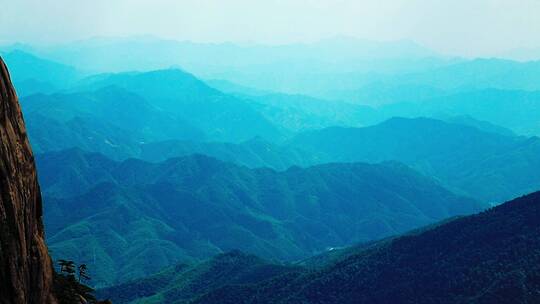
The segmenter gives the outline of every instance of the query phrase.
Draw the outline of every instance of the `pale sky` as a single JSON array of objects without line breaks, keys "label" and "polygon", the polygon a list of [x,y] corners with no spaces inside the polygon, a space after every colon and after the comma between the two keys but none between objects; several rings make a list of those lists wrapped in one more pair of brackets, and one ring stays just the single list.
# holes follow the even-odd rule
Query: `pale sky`
[{"label": "pale sky", "polygon": [[375,40],[412,40],[441,53],[465,56],[487,56],[500,54],[513,49],[527,48],[540,49],[540,0],[332,0],[120,0],[0,0],[0,42],[6,43],[15,42],[43,43],[79,40],[97,36],[127,36],[148,34],[164,38],[205,42],[255,42],[271,44],[312,41],[342,35]]}]

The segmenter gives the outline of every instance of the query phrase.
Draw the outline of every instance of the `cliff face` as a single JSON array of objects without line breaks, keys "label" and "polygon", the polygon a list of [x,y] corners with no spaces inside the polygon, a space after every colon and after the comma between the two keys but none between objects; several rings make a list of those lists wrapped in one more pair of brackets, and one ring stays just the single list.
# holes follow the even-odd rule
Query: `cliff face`
[{"label": "cliff face", "polygon": [[2,59],[0,57],[0,303],[26,304],[31,303],[57,303],[51,292],[52,287],[53,273],[51,262],[44,240],[44,231],[42,221],[42,202],[35,167],[33,155],[29,144],[21,111],[15,91],[12,85],[8,71]]}]

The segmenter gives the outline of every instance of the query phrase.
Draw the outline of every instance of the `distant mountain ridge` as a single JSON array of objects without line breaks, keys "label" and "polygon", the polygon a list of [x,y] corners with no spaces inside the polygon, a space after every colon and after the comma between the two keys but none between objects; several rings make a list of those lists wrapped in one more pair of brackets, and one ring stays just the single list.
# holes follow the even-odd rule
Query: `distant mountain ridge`
[{"label": "distant mountain ridge", "polygon": [[344,102],[323,100],[303,95],[295,95],[274,93],[255,96],[249,96],[244,98],[254,104],[255,109],[275,125],[281,127],[290,133],[294,134],[303,131],[320,129],[326,127],[339,126],[360,127],[379,122],[385,117],[375,109],[370,107],[356,104],[352,104]]},{"label": "distant mountain ridge", "polygon": [[[101,91],[101,89],[113,86],[118,87],[144,99],[147,104],[203,132],[208,139],[236,142],[246,140],[256,136],[260,136],[272,140],[279,139],[280,133],[276,127],[268,121],[256,111],[246,102],[231,95],[225,94],[210,87],[192,75],[179,69],[168,69],[141,73],[137,72],[105,75],[99,75],[87,78],[80,82],[74,87],[74,91]],[[115,97],[126,102],[132,98]],[[143,111],[138,115],[144,115]]]},{"label": "distant mountain ridge", "polygon": [[154,162],[164,161],[170,158],[188,156],[194,154],[203,154],[224,161],[253,168],[266,167],[281,171],[287,169],[292,166],[300,166],[305,167],[314,164],[315,162],[311,155],[303,151],[303,150],[271,143],[259,137],[235,144],[231,143],[211,142],[177,141],[174,140],[144,144],[140,146],[140,154],[136,157],[144,160]]},{"label": "distant mountain ridge", "polygon": [[51,93],[57,90],[64,89],[83,77],[84,73],[79,71],[73,67],[56,62],[43,59],[24,51],[18,50],[13,50],[3,55],[6,62],[11,66],[13,82],[20,96],[26,96],[35,93]]},{"label": "distant mountain ridge", "polygon": [[527,193],[540,186],[540,156],[540,139],[536,137],[531,138],[506,136],[482,131],[476,128],[457,124],[446,123],[439,120],[424,118],[409,119],[401,118],[394,118],[374,126],[363,128],[345,128],[335,127],[301,133],[289,142],[290,146],[301,148],[322,163],[331,161],[344,162],[360,161],[374,163],[387,160],[400,161],[413,167],[429,176],[433,176],[455,191],[460,191],[470,196],[494,203],[502,201],[513,196]]},{"label": "distant mountain ridge", "polygon": [[[144,141],[149,138],[157,139],[176,135],[173,128],[168,132],[159,132],[159,122],[152,128],[145,127],[144,132],[125,131],[141,125],[126,119],[124,130],[118,125],[122,120],[113,116],[112,121],[117,125],[101,125],[93,120],[79,116],[64,123],[49,120],[40,116],[51,109],[36,108],[29,112],[29,134],[36,150],[42,153],[77,147],[89,152],[99,152],[112,159],[123,160],[133,157],[153,162],[194,154],[204,154],[225,161],[253,168],[268,167],[278,170],[284,170],[292,166],[302,167],[331,162],[362,162],[375,163],[394,160],[408,164],[426,175],[434,177],[453,191],[491,203],[498,203],[514,196],[527,193],[540,186],[540,140],[536,137],[529,138],[512,135],[509,131],[470,119],[464,122],[452,123],[426,118],[394,118],[374,126],[359,128],[334,127],[300,133],[290,140],[279,144],[272,143],[260,137],[237,143],[215,142],[201,142],[197,140],[186,140]],[[187,129],[180,124],[169,124],[175,126]],[[52,103],[43,101],[43,106]],[[181,132],[185,136],[190,132]],[[156,112],[157,117],[162,114]]]},{"label": "distant mountain ridge", "polygon": [[540,114],[540,90],[522,90],[487,88],[475,90],[465,90],[461,92],[457,92],[443,96],[428,98],[423,100],[392,104],[382,107],[380,110],[390,116],[416,117],[420,116],[433,117],[444,115],[456,116],[465,115],[510,129],[517,134],[532,136],[540,136],[540,128],[537,118]]},{"label": "distant mountain ridge", "polygon": [[[221,72],[226,68],[237,69],[248,66],[265,65],[282,61],[293,62],[313,61],[327,64],[339,60],[342,64],[356,60],[381,59],[437,57],[436,53],[411,41],[396,41],[384,42],[372,41],[350,37],[335,37],[311,43],[300,43],[284,45],[245,44],[225,43],[201,43],[186,41],[165,40],[154,37],[127,37],[123,38],[95,38],[46,48],[17,46],[21,49],[25,49],[45,58],[61,62],[87,70],[96,70],[104,72],[122,72],[134,70],[146,71],[166,68],[176,65],[183,66],[198,73]],[[146,58],[146,62],[141,62],[140,58]]]},{"label": "distant mountain ridge", "polygon": [[[204,156],[190,156],[153,164],[131,159],[119,163],[95,154],[87,155],[76,150],[70,150],[56,156],[37,158],[47,207],[45,211],[49,242],[54,254],[86,261],[96,269],[95,282],[100,286],[149,274],[175,262],[208,257],[223,251],[239,249],[268,258],[290,260],[302,258],[330,247],[341,246],[354,242],[367,241],[398,233],[455,215],[472,213],[482,209],[484,205],[473,200],[454,195],[431,180],[402,165],[390,163],[376,165],[360,164],[327,164],[303,169],[296,166],[282,172],[265,169],[251,169],[226,163]],[[115,269],[115,276],[105,269]],[[58,163],[57,157],[66,161]]]},{"label": "distant mountain ridge", "polygon": [[[536,192],[486,210],[509,199],[540,189],[540,61],[520,62],[508,60],[447,58],[409,41],[379,43],[342,37],[321,42],[278,46],[191,43],[146,38],[96,39],[46,47],[12,46],[5,57],[14,70],[13,81],[20,95],[26,126],[22,122],[15,92],[3,63],[0,59],[0,94],[7,113],[0,123],[5,155],[0,155],[4,189],[0,198],[1,260],[7,275],[0,274],[0,288],[19,281],[21,288],[0,293],[0,302],[55,302],[51,294],[51,267],[44,243],[41,204],[43,195],[44,217],[51,256],[86,264],[91,269],[92,285],[120,303],[232,303],[236,304],[309,303],[537,303],[540,299],[540,194]],[[30,266],[38,276],[24,274]],[[27,133],[35,156],[29,151]]]},{"label": "distant mountain ridge", "polygon": [[[95,150],[104,145],[117,146],[118,154],[126,153],[128,149],[134,150],[139,143],[171,139],[180,139],[203,140],[205,135],[202,131],[175,116],[160,109],[138,95],[114,86],[109,86],[92,92],[82,92],[66,94],[38,95],[32,95],[23,99],[22,103],[23,109],[29,117],[29,126],[31,139],[39,152],[69,148],[80,145],[69,142],[72,137],[62,137],[62,132],[38,136],[39,129],[46,129],[51,124],[63,125],[67,132],[80,132],[83,141],[92,142],[93,139],[98,140],[96,134],[84,137],[84,130],[74,128],[70,125],[82,121],[93,125],[87,132],[98,133],[103,126],[110,130],[99,134],[103,141],[99,145],[95,145]],[[36,116],[47,118],[45,119],[33,118]],[[46,140],[52,143],[47,145]]]}]

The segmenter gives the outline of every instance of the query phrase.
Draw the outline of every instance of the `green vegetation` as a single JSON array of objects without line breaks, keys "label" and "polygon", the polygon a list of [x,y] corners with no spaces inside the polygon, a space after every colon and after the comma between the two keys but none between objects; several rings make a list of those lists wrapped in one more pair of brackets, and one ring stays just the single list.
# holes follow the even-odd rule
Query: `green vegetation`
[{"label": "green vegetation", "polygon": [[317,162],[309,154],[300,149],[273,144],[259,137],[247,141],[236,144],[232,143],[210,142],[180,141],[167,141],[145,144],[140,146],[141,152],[139,158],[147,161],[156,162],[164,161],[170,158],[188,156],[194,154],[201,154],[216,158],[220,160],[237,164],[253,168],[267,167],[279,170],[285,170],[294,165],[301,166],[306,166]]},{"label": "green vegetation", "polygon": [[440,303],[537,303],[540,299],[540,192],[536,192],[475,215],[457,219],[433,228],[352,250],[344,257],[320,269],[287,274],[259,284],[239,286],[227,286],[202,295],[194,303],[235,303],[239,304],[272,303]]},{"label": "green vegetation", "polygon": [[498,203],[516,196],[531,192],[540,187],[540,139],[536,137],[527,138],[523,137],[506,136],[491,132],[485,132],[473,127],[447,123],[437,120],[425,118],[410,119],[394,118],[372,127],[360,128],[344,128],[334,127],[316,131],[305,132],[292,139],[290,145],[300,148],[311,154],[320,162],[348,162],[361,161],[370,163],[391,160],[399,161],[411,166],[428,176],[433,176],[453,191],[491,203]]},{"label": "green vegetation", "polygon": [[61,259],[57,261],[60,268],[59,272],[55,272],[53,286],[54,293],[60,304],[100,303],[104,302],[98,302],[93,294],[94,290],[83,283],[90,281],[90,278],[86,264],[81,264],[77,266],[73,261]]},{"label": "green vegetation", "polygon": [[[119,285],[99,291],[121,303],[487,303],[538,302],[539,294],[538,193],[470,217],[459,217],[540,188],[540,138],[531,136],[540,134],[540,62],[517,62],[494,59],[473,60],[438,58],[419,46],[405,42],[382,44],[346,39],[274,48],[226,45],[207,45],[161,41],[159,48],[146,41],[96,41],[39,51],[44,56],[87,68],[102,64],[90,78],[75,68],[17,50],[6,54],[21,97],[28,132],[36,157],[44,201],[48,243],[53,255],[83,262],[80,266],[63,259],[54,285],[62,303],[75,303],[82,297],[95,303],[89,284],[97,288]],[[172,57],[200,76],[219,80],[206,83],[183,69],[167,69]],[[107,52],[102,61],[96,59],[92,44]],[[220,54],[219,62],[208,63],[209,54]],[[133,60],[151,49],[154,56]]]},{"label": "green vegetation", "polygon": [[[255,110],[245,101],[234,96],[225,94],[210,87],[189,73],[176,69],[169,69],[142,73],[126,73],[107,75],[100,75],[84,80],[77,89],[88,90],[92,91],[113,86],[119,87],[140,96],[150,104],[175,118],[188,124],[203,132],[207,139],[220,141],[239,142],[258,136],[271,140],[279,139],[281,135],[276,126],[271,123]],[[165,122],[161,122],[164,129],[170,126]]]},{"label": "green vegetation", "polygon": [[64,256],[85,262],[94,270],[94,286],[103,286],[147,275],[180,261],[190,261],[210,257],[221,252],[237,249],[271,259],[290,260],[302,259],[325,250],[329,247],[339,247],[358,242],[364,242],[404,232],[454,215],[474,213],[485,207],[474,200],[454,195],[430,179],[417,173],[406,166],[395,163],[372,165],[359,163],[351,164],[329,164],[306,168],[295,167],[279,172],[268,169],[251,169],[226,163],[200,155],[174,159],[154,164],[132,159],[118,163],[99,155],[83,153],[74,149],[41,157],[39,162],[42,187],[45,194],[45,219],[49,246],[54,256]]},{"label": "green vegetation", "polygon": [[287,266],[265,262],[255,257],[235,252],[225,254],[195,265],[179,265],[170,268],[157,275],[97,291],[97,295],[113,298],[115,303],[209,303],[218,304],[233,303],[237,304],[310,303],[406,303],[536,303],[540,298],[540,192],[536,192],[474,215],[446,220],[402,235],[356,246],[328,252],[292,266]]},{"label": "green vegetation", "polygon": [[[464,123],[448,123],[438,120],[423,118],[412,119],[394,118],[378,125],[362,128],[349,128],[335,127],[301,133],[292,139],[280,145],[258,138],[239,143],[180,141],[175,140],[138,144],[136,139],[129,140],[129,136],[118,136],[118,141],[106,140],[99,135],[109,132],[95,128],[88,136],[96,140],[89,143],[81,143],[88,140],[83,138],[78,142],[78,136],[68,136],[68,140],[88,151],[98,151],[116,159],[124,159],[130,156],[156,162],[176,157],[194,154],[204,154],[224,161],[246,166],[251,168],[266,167],[283,170],[295,165],[304,167],[316,164],[332,162],[364,162],[373,163],[395,160],[405,163],[424,174],[435,178],[448,188],[457,193],[495,204],[518,195],[533,191],[540,186],[540,140],[536,137],[528,138],[510,135],[502,129],[481,122],[468,120]],[[41,155],[37,155],[38,165],[42,171],[58,170],[63,161],[58,153],[56,159],[58,163],[40,161]],[[50,138],[48,130],[58,130],[53,128],[43,129],[37,130],[32,129],[28,131],[44,135],[43,138]],[[49,141],[49,146],[62,146],[63,140]],[[42,144],[38,139],[35,145],[38,151]],[[56,135],[64,136],[60,130]],[[73,185],[70,189],[80,189]],[[110,141],[117,143],[111,146]]]},{"label": "green vegetation", "polygon": [[540,136],[540,128],[537,118],[540,112],[540,90],[531,91],[527,90],[506,89],[484,88],[486,89],[468,90],[455,92],[442,96],[430,98],[423,100],[410,100],[406,102],[391,104],[379,109],[386,114],[386,117],[394,116],[413,117],[437,117],[441,115],[448,115],[459,116],[464,115],[509,129],[517,134],[531,136]]},{"label": "green vegetation", "polygon": [[155,275],[109,288],[96,291],[98,296],[111,299],[115,304],[132,303],[188,303],[195,298],[209,291],[228,285],[237,285],[257,283],[276,276],[291,272],[300,271],[299,267],[275,264],[261,259],[255,256],[242,253],[238,251],[221,254],[209,260],[191,265],[181,264],[169,268]]},{"label": "green vegetation", "polygon": [[37,57],[27,52],[15,49],[6,53],[2,56],[10,68],[11,75],[19,96],[27,96],[36,93],[51,93],[69,86],[84,76],[84,74],[72,67],[67,65]]},{"label": "green vegetation", "polygon": [[[306,166],[329,162],[364,162],[375,163],[389,160],[402,162],[439,181],[453,192],[493,204],[533,191],[539,187],[540,143],[537,137],[523,138],[511,133],[537,135],[540,98],[535,81],[539,66],[537,62],[521,63],[497,60],[431,62],[425,67],[405,75],[369,77],[353,85],[369,90],[382,90],[389,93],[383,106],[374,108],[343,102],[323,100],[307,96],[268,92],[243,95],[222,93],[190,74],[178,69],[161,70],[141,73],[100,74],[82,79],[75,69],[21,52],[14,51],[9,57],[16,66],[32,62],[13,75],[15,79],[47,82],[46,76],[66,71],[67,78],[52,81],[72,84],[71,88],[55,94],[35,94],[21,99],[29,135],[35,152],[42,153],[72,148],[101,153],[114,160],[123,160],[132,157],[153,161],[199,153],[250,167],[269,167],[282,171],[293,165]],[[379,122],[394,116],[416,117],[420,116],[437,117],[456,122],[447,124],[429,119],[391,119],[371,127],[355,128]],[[417,96],[405,93],[419,87],[426,89]],[[395,99],[392,94],[405,98],[408,94],[411,99]],[[480,69],[482,77],[472,77]],[[465,115],[467,119],[451,119]],[[393,94],[389,88],[397,89]]]},{"label": "green vegetation", "polygon": [[93,92],[66,94],[40,95],[32,95],[22,100],[22,107],[27,118],[30,137],[36,152],[53,151],[76,147],[90,151],[98,151],[115,158],[124,158],[137,154],[141,143],[161,140],[174,139],[192,140],[205,138],[203,132],[176,117],[164,112],[137,95],[116,87],[108,87]]},{"label": "green vegetation", "polygon": [[375,109],[367,106],[337,101],[332,101],[317,99],[312,97],[301,95],[291,95],[274,93],[257,96],[253,96],[243,97],[247,100],[252,102],[257,110],[276,126],[279,126],[290,134],[308,130],[311,130],[334,126],[350,126],[359,127],[368,125],[379,122],[385,117]]}]

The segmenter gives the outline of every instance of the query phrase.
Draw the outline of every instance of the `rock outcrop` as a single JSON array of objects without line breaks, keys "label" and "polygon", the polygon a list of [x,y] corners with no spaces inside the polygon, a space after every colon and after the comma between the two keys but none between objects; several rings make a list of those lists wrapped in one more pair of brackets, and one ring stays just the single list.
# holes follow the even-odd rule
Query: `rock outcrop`
[{"label": "rock outcrop", "polygon": [[11,82],[9,74],[3,61],[0,57],[0,231],[0,304],[57,303],[52,293],[53,270],[44,239],[44,230],[42,222],[42,203],[33,156],[26,133],[25,127],[17,96]]}]

